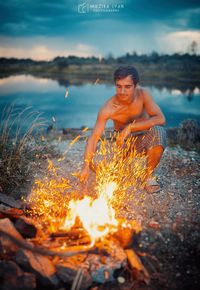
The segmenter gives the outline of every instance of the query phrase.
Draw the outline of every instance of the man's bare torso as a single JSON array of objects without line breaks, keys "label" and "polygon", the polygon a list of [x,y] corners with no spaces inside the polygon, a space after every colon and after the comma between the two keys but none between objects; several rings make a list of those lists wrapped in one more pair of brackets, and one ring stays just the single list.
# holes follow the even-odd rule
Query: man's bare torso
[{"label": "man's bare torso", "polygon": [[113,120],[115,130],[121,130],[127,125],[135,120],[136,121],[147,119],[148,119],[148,115],[145,110],[144,107],[143,92],[141,88],[137,88],[133,101],[130,104],[126,105],[119,103],[115,95],[108,100],[104,106],[104,107],[109,113],[109,119]]}]

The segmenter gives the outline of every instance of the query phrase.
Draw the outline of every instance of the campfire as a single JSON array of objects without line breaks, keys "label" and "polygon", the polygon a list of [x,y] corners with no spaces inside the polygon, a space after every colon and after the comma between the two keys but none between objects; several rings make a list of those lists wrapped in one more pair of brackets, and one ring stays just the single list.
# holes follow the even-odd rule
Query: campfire
[{"label": "campfire", "polygon": [[[149,275],[134,250],[129,248],[134,235],[142,230],[140,223],[136,220],[131,220],[120,216],[121,208],[131,200],[136,204],[144,199],[143,190],[139,196],[135,193],[144,186],[146,174],[145,159],[143,155],[139,155],[133,150],[129,150],[134,142],[130,138],[126,143],[126,147],[120,148],[112,141],[113,135],[110,142],[103,140],[97,153],[98,163],[96,170],[95,186],[90,190],[89,185],[86,191],[81,191],[81,187],[75,186],[67,179],[60,176],[58,168],[49,160],[47,176],[42,180],[37,180],[29,197],[25,200],[26,206],[26,216],[29,215],[29,220],[24,217],[24,210],[19,215],[3,212],[3,218],[8,217],[18,225],[12,232],[18,230],[17,235],[7,231],[0,224],[0,229],[11,243],[17,243],[15,252],[22,248],[19,252],[17,258],[19,265],[23,264],[24,259],[28,260],[29,270],[39,276],[44,275],[45,279],[36,283],[47,284],[53,286],[61,284],[72,285],[72,289],[85,289],[95,283],[102,283],[114,280],[114,272],[118,269],[126,267],[128,261],[135,278],[149,282]],[[39,274],[39,269],[32,269],[33,260],[38,256],[50,256],[46,258],[51,265],[51,273]],[[52,275],[56,277],[60,282],[52,282]],[[27,236],[31,226],[36,230]],[[41,265],[47,263],[41,258]],[[27,242],[21,237],[30,238]],[[31,251],[34,255],[30,256]]]}]

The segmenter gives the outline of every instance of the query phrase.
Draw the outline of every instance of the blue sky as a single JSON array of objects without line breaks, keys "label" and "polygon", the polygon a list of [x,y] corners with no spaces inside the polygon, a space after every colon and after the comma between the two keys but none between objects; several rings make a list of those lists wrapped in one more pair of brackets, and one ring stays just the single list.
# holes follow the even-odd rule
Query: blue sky
[{"label": "blue sky", "polygon": [[200,2],[197,0],[183,1],[185,0],[169,0],[167,1],[149,0],[59,0],[55,1],[47,0],[42,1],[36,0],[0,0],[0,56],[23,58],[44,59],[49,60],[59,55],[64,56],[72,55],[83,56],[95,55],[100,57],[109,55],[110,53],[115,56],[123,55],[127,52],[150,53],[157,50],[160,53],[187,52],[191,42],[195,40],[198,45],[198,53],[200,53]]}]

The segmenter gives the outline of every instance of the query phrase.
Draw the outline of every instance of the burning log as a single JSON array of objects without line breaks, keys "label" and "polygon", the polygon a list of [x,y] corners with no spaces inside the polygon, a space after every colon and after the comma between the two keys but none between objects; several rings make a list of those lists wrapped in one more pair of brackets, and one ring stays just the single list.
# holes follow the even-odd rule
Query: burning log
[{"label": "burning log", "polygon": [[[83,246],[69,247],[65,249],[66,250],[62,252],[60,251],[53,251],[42,247],[36,246],[34,246],[33,244],[26,242],[21,236],[22,240],[21,240],[18,238],[11,235],[5,231],[4,231],[0,229],[0,233],[3,240],[3,237],[6,241],[7,239],[17,246],[35,253],[42,254],[40,255],[55,257],[55,256],[59,257],[64,258],[79,254],[87,252],[89,253],[93,253],[96,252],[96,248],[95,247],[87,246]],[[15,250],[16,252],[16,247]]]},{"label": "burning log", "polygon": [[125,251],[127,255],[128,261],[131,267],[133,272],[133,276],[138,280],[143,281],[147,284],[151,283],[150,282],[150,276],[148,272],[143,265],[140,259],[133,249],[126,249]]},{"label": "burning log", "polygon": [[66,238],[77,239],[82,238],[82,237],[87,235],[87,237],[89,237],[86,232],[83,228],[78,228],[74,229],[69,230],[71,231],[64,232],[60,232],[62,231],[53,233],[50,234],[50,238],[54,239],[57,238]]},{"label": "burning log", "polygon": [[52,241],[56,239],[62,240],[64,239],[68,247],[72,246],[90,245],[91,243],[91,238],[83,228],[74,228],[69,231],[65,232],[59,232],[51,233],[49,237],[50,239],[50,241]]}]

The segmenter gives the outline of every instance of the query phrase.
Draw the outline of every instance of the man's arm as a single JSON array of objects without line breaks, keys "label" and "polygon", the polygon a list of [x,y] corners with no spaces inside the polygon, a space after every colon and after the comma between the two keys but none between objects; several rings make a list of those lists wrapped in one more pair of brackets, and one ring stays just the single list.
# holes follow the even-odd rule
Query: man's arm
[{"label": "man's arm", "polygon": [[145,91],[143,91],[143,101],[144,107],[149,117],[148,119],[142,119],[136,120],[125,127],[120,133],[117,141],[119,145],[122,145],[124,141],[131,132],[141,131],[149,129],[154,126],[157,125],[164,125],[165,123],[165,118],[161,110],[158,105],[154,102],[153,98]]},{"label": "man's arm", "polygon": [[143,91],[143,97],[144,107],[149,116],[149,119],[144,120],[140,121],[139,120],[132,123],[130,127],[131,131],[140,131],[149,129],[154,126],[157,125],[164,125],[166,121],[164,115],[159,107],[154,101],[152,97],[145,91]]},{"label": "man's arm", "polygon": [[105,108],[103,108],[99,111],[98,116],[93,131],[91,135],[88,139],[87,144],[85,149],[84,158],[84,164],[80,177],[81,182],[86,180],[89,174],[90,165],[91,165],[97,145],[98,141],[104,130],[108,119],[108,115]]}]

